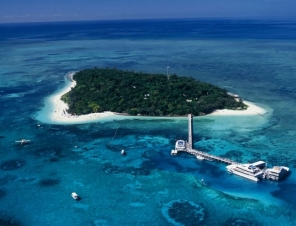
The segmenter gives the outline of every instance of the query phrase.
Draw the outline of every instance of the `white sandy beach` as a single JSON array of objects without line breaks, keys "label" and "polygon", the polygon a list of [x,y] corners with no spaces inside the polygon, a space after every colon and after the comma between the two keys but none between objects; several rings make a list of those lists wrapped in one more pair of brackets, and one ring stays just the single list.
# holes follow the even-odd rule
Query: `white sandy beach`
[{"label": "white sandy beach", "polygon": [[[51,97],[50,96],[50,100],[54,106],[53,110],[50,115],[51,121],[54,123],[77,124],[80,123],[85,123],[95,121],[102,118],[115,115],[115,114],[111,112],[95,113],[84,115],[72,115],[67,113],[68,107],[66,103],[61,100],[62,95],[69,92],[72,88],[76,86],[76,81],[72,80],[74,81],[66,81],[67,84],[62,90]],[[74,75],[74,73],[71,74]]]},{"label": "white sandy beach", "polygon": [[251,115],[258,115],[262,116],[268,113],[264,108],[260,107],[252,102],[248,101],[243,101],[244,104],[248,105],[248,108],[245,110],[231,110],[225,109],[221,110],[217,110],[210,114],[211,115],[216,116],[228,115],[233,116],[238,115],[236,116]]},{"label": "white sandy beach", "polygon": [[[54,95],[48,98],[50,102],[53,107],[50,112],[46,112],[50,114],[50,121],[55,124],[76,124],[94,122],[107,117],[111,116],[115,116],[119,116],[112,112],[95,113],[84,115],[77,116],[73,115],[67,113],[68,107],[66,103],[61,100],[61,96],[70,91],[76,85],[76,81],[73,80],[72,82],[67,80],[64,88]],[[262,116],[268,113],[265,109],[260,107],[253,103],[248,101],[243,101],[249,107],[245,110],[226,110],[228,109],[221,110],[217,110],[207,116],[240,116],[257,115]],[[133,116],[136,117],[142,117],[140,116]],[[70,75],[74,75],[74,71],[73,73]],[[121,116],[125,118],[127,117]]]}]

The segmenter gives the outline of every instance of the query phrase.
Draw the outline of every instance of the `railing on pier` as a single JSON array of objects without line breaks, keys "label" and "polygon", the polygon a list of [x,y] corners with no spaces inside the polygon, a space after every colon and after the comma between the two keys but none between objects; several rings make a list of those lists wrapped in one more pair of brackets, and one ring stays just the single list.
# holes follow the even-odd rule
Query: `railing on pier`
[{"label": "railing on pier", "polygon": [[233,164],[237,163],[227,158],[219,157],[220,156],[211,155],[201,151],[193,149],[193,127],[192,114],[188,114],[188,141],[186,144],[186,149],[182,151],[187,152],[197,157],[201,157],[207,160],[212,161],[219,161],[228,164]]},{"label": "railing on pier", "polygon": [[192,149],[190,148],[188,142],[187,144],[187,148],[182,151],[193,155],[197,157],[202,157],[206,160],[213,161],[217,161],[222,162],[226,164],[238,164],[238,163],[227,158],[219,157],[220,156],[211,155],[207,153],[194,149]]},{"label": "railing on pier", "polygon": [[192,138],[193,134],[193,125],[192,118],[192,114],[188,114],[188,141],[187,148],[188,146],[191,150],[193,147],[193,142]]}]

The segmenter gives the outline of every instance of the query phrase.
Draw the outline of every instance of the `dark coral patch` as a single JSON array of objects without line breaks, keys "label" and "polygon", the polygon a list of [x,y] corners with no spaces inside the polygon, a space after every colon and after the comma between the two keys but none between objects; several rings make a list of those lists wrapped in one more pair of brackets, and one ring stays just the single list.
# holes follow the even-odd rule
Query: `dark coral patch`
[{"label": "dark coral patch", "polygon": [[150,169],[155,169],[157,166],[156,162],[152,161],[143,161],[141,165],[141,167],[147,170]]},{"label": "dark coral patch", "polygon": [[8,160],[10,161],[3,162],[1,165],[1,169],[6,170],[15,170],[24,166],[25,165],[25,161],[23,160]]},{"label": "dark coral patch", "polygon": [[0,216],[0,226],[21,226],[22,224],[16,220],[12,219],[9,217],[4,217]]},{"label": "dark coral patch", "polygon": [[279,183],[278,186],[278,190],[271,192],[271,195],[275,197],[286,201],[287,202],[294,204],[296,199],[296,195],[295,190],[296,185],[291,183],[284,183],[286,184]]},{"label": "dark coral patch", "polygon": [[201,224],[204,221],[205,217],[205,211],[204,207],[200,205],[190,201],[184,200],[174,200],[162,206],[162,213],[168,222],[174,224],[172,225],[177,225],[192,226]]},{"label": "dark coral patch", "polygon": [[[6,191],[2,189],[0,189],[0,199],[4,197],[5,195],[6,197]],[[0,223],[0,225],[1,225],[1,224]]]},{"label": "dark coral patch", "polygon": [[233,150],[227,152],[223,155],[220,156],[231,159],[236,161],[241,162],[243,154],[241,151]]},{"label": "dark coral patch", "polygon": [[159,159],[160,157],[160,156],[159,152],[158,152],[154,150],[149,150],[145,151],[142,155],[142,157],[152,160],[155,159]]},{"label": "dark coral patch", "polygon": [[58,184],[59,184],[59,180],[50,178],[51,179],[46,179],[40,180],[39,184],[42,186],[54,186]]},{"label": "dark coral patch", "polygon": [[58,162],[59,160],[59,158],[55,157],[51,158],[48,160],[51,162]]}]

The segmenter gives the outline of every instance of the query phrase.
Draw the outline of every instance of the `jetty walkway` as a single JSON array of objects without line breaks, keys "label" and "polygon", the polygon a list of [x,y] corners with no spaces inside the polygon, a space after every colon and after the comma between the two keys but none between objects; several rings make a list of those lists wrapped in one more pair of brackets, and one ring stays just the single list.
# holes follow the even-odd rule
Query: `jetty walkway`
[{"label": "jetty walkway", "polygon": [[186,152],[195,156],[196,156],[196,158],[201,160],[216,161],[221,162],[227,164],[238,164],[238,163],[227,158],[219,157],[220,156],[211,155],[207,153],[194,149],[193,148],[193,127],[192,116],[190,113],[188,116],[188,142],[186,142],[186,146],[182,149],[176,149],[172,151],[172,154],[176,155],[178,152],[183,151],[181,152]]},{"label": "jetty walkway", "polygon": [[188,148],[188,145],[187,148],[183,150],[180,150],[177,152],[181,151],[186,152],[193,155],[197,157],[197,159],[212,161],[216,161],[221,162],[227,164],[238,164],[238,163],[227,158],[219,157],[220,156],[211,155],[207,153],[197,150]]}]

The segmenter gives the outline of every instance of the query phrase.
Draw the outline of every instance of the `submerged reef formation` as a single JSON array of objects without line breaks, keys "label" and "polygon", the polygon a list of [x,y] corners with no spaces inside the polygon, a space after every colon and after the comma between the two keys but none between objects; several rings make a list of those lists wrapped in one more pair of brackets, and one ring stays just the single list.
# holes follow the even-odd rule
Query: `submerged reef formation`
[{"label": "submerged reef formation", "polygon": [[[4,197],[5,195],[6,197],[6,191],[2,189],[0,189],[0,199]],[[1,225],[1,224],[0,223],[0,225]]]},{"label": "submerged reef formation", "polygon": [[0,226],[20,226],[22,225],[18,220],[14,219],[9,216],[4,216],[0,215]]},{"label": "submerged reef formation", "polygon": [[4,170],[13,170],[23,167],[25,165],[25,161],[23,160],[15,159],[17,160],[12,160],[6,161],[1,164],[1,169]]},{"label": "submerged reef formation", "polygon": [[204,207],[191,201],[185,200],[173,200],[166,204],[162,207],[162,213],[166,220],[174,225],[183,226],[191,226],[200,224],[203,221],[205,217],[205,211]]},{"label": "submerged reef formation", "polygon": [[39,185],[45,187],[50,186],[54,186],[58,184],[59,184],[59,180],[57,179],[49,178],[47,179],[43,179],[39,181]]}]

